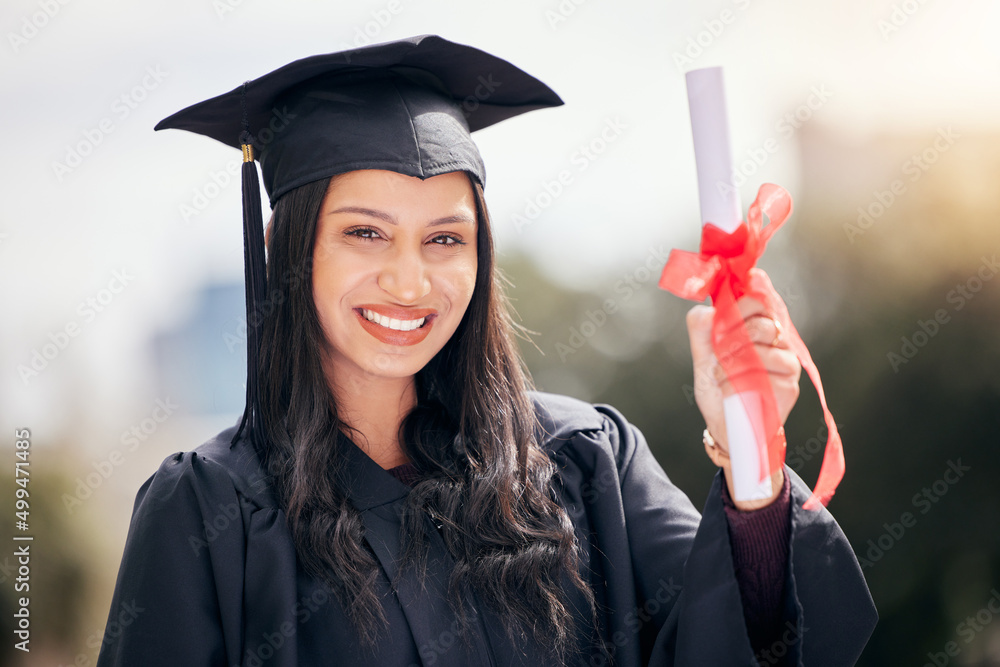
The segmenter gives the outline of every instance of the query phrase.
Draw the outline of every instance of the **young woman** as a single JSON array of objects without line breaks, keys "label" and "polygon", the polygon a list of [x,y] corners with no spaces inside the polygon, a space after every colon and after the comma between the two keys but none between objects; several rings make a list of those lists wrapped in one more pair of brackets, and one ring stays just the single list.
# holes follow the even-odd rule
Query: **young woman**
[{"label": "young woman", "polygon": [[[253,183],[246,181],[249,351],[248,406],[242,422],[191,452],[170,456],[138,493],[99,665],[650,665],[853,664],[875,624],[875,610],[852,549],[829,513],[801,510],[810,490],[786,467],[772,478],[773,497],[754,503],[732,503],[721,403],[727,380],[714,370],[710,340],[711,308],[698,306],[688,316],[699,406],[714,440],[706,439],[706,452],[720,468],[702,516],[666,476],[639,433],[615,409],[533,391],[511,337],[513,328],[496,272],[481,160],[468,132],[528,110],[562,103],[544,84],[494,56],[435,37],[423,37],[301,60],[161,122],[243,145],[245,157],[258,156],[274,212],[267,231],[266,283],[254,245]],[[760,305],[744,300],[740,309],[771,379],[783,422],[798,396],[799,364]]]}]

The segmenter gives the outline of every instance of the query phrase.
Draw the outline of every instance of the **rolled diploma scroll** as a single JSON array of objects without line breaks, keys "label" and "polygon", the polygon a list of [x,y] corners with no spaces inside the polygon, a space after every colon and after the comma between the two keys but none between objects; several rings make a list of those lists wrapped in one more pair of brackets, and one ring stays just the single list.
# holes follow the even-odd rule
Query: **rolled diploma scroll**
[{"label": "rolled diploma scroll", "polygon": [[[714,67],[693,70],[685,74],[694,144],[702,224],[710,222],[729,234],[738,228],[743,220],[740,198],[734,180],[722,68]],[[767,441],[763,428],[760,397],[755,392],[724,397],[723,403],[735,500],[743,501],[769,498],[772,494],[770,476],[760,481],[760,452],[765,449],[757,445]]]}]

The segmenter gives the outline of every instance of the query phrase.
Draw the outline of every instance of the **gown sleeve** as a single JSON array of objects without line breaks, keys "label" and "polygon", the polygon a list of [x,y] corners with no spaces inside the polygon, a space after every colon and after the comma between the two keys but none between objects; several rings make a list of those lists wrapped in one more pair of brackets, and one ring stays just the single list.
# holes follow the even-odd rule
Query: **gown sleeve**
[{"label": "gown sleeve", "polygon": [[240,628],[239,608],[242,583],[243,533],[239,496],[227,473],[220,467],[191,453],[170,456],[138,491],[97,667],[148,667],[185,665],[209,666],[239,664]]},{"label": "gown sleeve", "polygon": [[[641,433],[615,410],[604,408],[611,430],[617,434],[626,526],[637,581],[644,588],[672,573],[662,568],[673,565],[661,555],[679,551],[672,542],[679,528],[697,520],[696,530],[686,549],[680,594],[665,623],[657,630],[649,665],[770,665],[782,660],[791,665],[825,666],[854,665],[878,620],[874,605],[855,554],[842,530],[827,510],[809,511],[801,509],[810,492],[802,480],[787,465],[783,471],[791,480],[791,526],[785,588],[786,627],[772,646],[755,655],[749,641],[734,567],[728,524],[722,501],[723,473],[717,472],[700,520],[689,503],[676,499],[680,492],[667,477],[649,449]],[[667,508],[674,503],[685,509],[679,522],[672,519]]]},{"label": "gown sleeve", "polygon": [[740,590],[744,617],[752,646],[756,654],[768,649],[780,636],[784,619],[785,575],[788,559],[788,545],[790,534],[790,476],[784,476],[782,487],[778,495],[770,505],[753,511],[740,511],[730,498],[726,484],[722,484],[722,499],[728,525],[735,573]]}]

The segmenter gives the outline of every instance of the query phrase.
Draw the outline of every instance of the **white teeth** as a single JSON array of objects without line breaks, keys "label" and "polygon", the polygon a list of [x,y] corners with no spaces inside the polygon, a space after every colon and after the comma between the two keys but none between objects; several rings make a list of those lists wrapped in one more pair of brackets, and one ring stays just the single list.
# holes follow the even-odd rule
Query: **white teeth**
[{"label": "white teeth", "polygon": [[426,318],[422,318],[414,320],[404,320],[394,319],[386,317],[367,309],[362,309],[363,314],[366,319],[387,328],[403,331],[410,331],[418,328],[424,324]]}]

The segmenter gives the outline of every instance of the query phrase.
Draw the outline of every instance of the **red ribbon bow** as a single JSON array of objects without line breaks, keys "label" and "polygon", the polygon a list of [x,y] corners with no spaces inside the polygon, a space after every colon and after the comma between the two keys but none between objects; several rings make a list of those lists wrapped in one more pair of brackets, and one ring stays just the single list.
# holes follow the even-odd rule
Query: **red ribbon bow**
[{"label": "red ribbon bow", "polygon": [[[767,434],[768,442],[758,442],[761,481],[780,468],[784,462],[785,440],[778,417],[775,398],[767,373],[749,337],[736,303],[740,297],[749,296],[759,301],[781,324],[784,338],[815,386],[823,409],[828,435],[822,466],[814,491],[804,505],[805,509],[817,510],[829,502],[844,474],[845,466],[842,443],[832,415],[828,409],[819,373],[789,316],[785,305],[764,271],[755,267],[770,238],[791,214],[792,201],[788,192],[777,185],[766,183],[761,186],[744,222],[731,235],[710,223],[704,224],[699,254],[673,249],[661,275],[659,287],[683,298],[700,302],[711,296],[716,311],[712,328],[712,345],[719,363],[737,394],[757,393],[761,400],[763,433]],[[762,213],[768,217],[769,225],[762,227]]]}]

